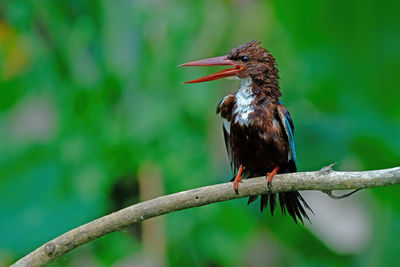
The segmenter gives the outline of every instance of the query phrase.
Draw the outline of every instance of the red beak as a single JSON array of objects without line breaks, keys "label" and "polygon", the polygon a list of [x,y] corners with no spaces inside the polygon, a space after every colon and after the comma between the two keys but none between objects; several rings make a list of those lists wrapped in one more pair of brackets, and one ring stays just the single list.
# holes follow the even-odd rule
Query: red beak
[{"label": "red beak", "polygon": [[179,67],[184,66],[217,66],[230,65],[235,67],[233,68],[227,69],[204,77],[186,82],[184,82],[185,84],[190,83],[194,83],[210,81],[222,78],[231,76],[235,76],[242,68],[242,66],[238,65],[237,65],[232,61],[227,58],[227,56],[221,56],[191,62],[180,65],[179,66]]}]

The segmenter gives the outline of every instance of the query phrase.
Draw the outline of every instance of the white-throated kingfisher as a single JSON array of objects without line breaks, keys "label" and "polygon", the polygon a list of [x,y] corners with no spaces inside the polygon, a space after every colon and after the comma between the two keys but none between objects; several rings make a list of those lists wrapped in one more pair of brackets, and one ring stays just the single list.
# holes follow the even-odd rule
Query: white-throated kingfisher
[{"label": "white-throated kingfisher", "polygon": [[[267,175],[268,187],[270,187],[274,176],[279,173],[288,173],[297,171],[295,150],[293,134],[294,130],[293,122],[288,111],[279,99],[281,95],[275,58],[265,49],[260,46],[258,42],[253,41],[231,50],[228,55],[200,60],[187,63],[179,66],[216,66],[227,65],[233,67],[186,83],[195,83],[209,81],[232,76],[238,77],[241,81],[241,86],[236,93],[225,96],[217,106],[217,114],[221,115],[223,122],[223,129],[226,147],[231,166],[235,175],[233,179],[234,189],[238,193],[240,179]],[[298,219],[303,223],[303,217],[309,220],[305,208],[313,212],[298,191],[279,193],[279,201],[283,215],[287,211],[297,224]],[[261,212],[269,203],[272,216],[276,205],[276,193],[261,195]],[[248,204],[256,200],[257,196],[249,198]]]}]

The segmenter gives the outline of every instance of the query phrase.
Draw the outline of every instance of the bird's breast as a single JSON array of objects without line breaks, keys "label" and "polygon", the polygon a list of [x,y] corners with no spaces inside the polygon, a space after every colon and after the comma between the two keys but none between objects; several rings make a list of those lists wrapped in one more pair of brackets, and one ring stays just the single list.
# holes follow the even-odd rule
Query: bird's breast
[{"label": "bird's breast", "polygon": [[239,90],[236,94],[235,97],[236,102],[233,108],[233,113],[232,111],[234,121],[232,121],[236,124],[249,126],[251,123],[251,115],[254,111],[255,106],[254,105],[255,96],[252,91],[251,84],[251,79],[247,80],[244,80]]}]

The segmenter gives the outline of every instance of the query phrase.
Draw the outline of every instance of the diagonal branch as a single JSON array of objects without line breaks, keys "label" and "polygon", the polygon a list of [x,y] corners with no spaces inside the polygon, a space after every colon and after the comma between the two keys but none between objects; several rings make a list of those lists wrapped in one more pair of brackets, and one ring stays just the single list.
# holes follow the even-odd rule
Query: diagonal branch
[{"label": "diagonal branch", "polygon": [[288,191],[315,190],[326,192],[331,192],[332,190],[359,189],[400,184],[400,167],[380,170],[359,172],[334,172],[329,165],[320,171],[284,174],[275,176],[271,190],[269,191],[265,177],[250,179],[241,182],[239,186],[239,195],[234,192],[232,183],[226,183],[203,187],[160,197],[136,204],[90,222],[74,229],[48,242],[16,262],[11,266],[40,266],[50,262],[79,246],[112,232],[122,229],[138,222],[175,211],[207,205],[213,203],[268,193],[274,193]]}]

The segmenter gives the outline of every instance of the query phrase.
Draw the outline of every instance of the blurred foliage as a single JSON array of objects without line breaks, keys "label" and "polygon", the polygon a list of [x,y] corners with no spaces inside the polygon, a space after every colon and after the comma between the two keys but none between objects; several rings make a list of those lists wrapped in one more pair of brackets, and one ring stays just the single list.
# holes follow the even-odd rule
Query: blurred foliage
[{"label": "blurred foliage", "polygon": [[[230,176],[219,120],[215,115],[215,106],[222,97],[239,86],[237,82],[224,80],[189,86],[180,83],[212,71],[208,69],[177,69],[177,65],[186,61],[224,54],[231,48],[253,39],[260,40],[278,60],[284,101],[291,112],[296,126],[296,143],[300,170],[315,170],[335,161],[339,170],[364,170],[397,166],[400,161],[400,75],[400,22],[398,1],[276,1],[237,0],[211,1],[143,1],[72,0],[68,1],[2,0],[0,8],[0,264],[9,264],[48,240],[70,229],[110,212],[114,206],[112,198],[119,177],[135,177],[143,162],[157,164],[163,172],[165,192],[170,193],[229,180]],[[166,216],[167,266],[238,266],[266,261],[273,266],[353,266],[392,266],[398,263],[400,224],[400,195],[395,187],[370,190],[361,200],[372,221],[372,236],[358,253],[342,253],[327,245],[313,230],[313,225],[303,227],[280,215],[259,214],[257,204],[247,208],[243,199],[175,213]],[[77,249],[56,262],[53,266],[109,266],[141,251],[140,238],[127,231],[110,235]]]}]

